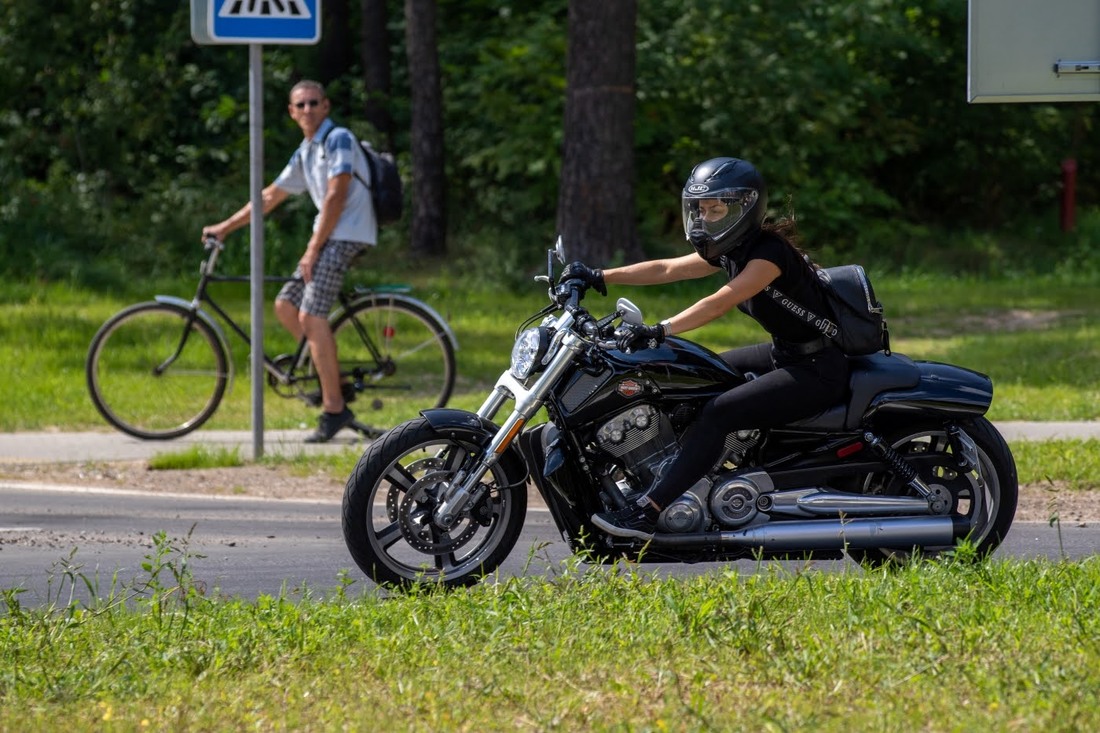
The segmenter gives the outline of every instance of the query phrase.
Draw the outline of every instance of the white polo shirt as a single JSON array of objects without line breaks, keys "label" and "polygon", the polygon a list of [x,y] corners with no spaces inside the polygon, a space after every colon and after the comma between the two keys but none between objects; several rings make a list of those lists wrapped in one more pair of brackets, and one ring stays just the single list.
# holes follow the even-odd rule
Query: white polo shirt
[{"label": "white polo shirt", "polygon": [[[307,191],[320,212],[331,177],[347,173],[352,174],[345,206],[330,239],[376,244],[377,239],[377,223],[368,188],[363,182],[371,180],[365,156],[351,132],[344,128],[335,126],[331,119],[325,118],[313,138],[305,138],[273,184],[290,194],[299,194]],[[319,212],[313,223],[316,230],[320,216]]]}]

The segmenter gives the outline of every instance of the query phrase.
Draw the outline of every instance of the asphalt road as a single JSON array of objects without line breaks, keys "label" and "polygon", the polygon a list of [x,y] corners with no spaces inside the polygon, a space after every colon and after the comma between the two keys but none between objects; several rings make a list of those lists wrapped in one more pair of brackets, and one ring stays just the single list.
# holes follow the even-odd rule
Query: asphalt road
[{"label": "asphalt road", "polygon": [[[341,538],[338,503],[228,497],[148,495],[135,492],[8,484],[0,480],[0,588],[23,588],[22,603],[36,605],[65,601],[70,590],[86,600],[90,587],[100,596],[143,577],[142,565],[155,555],[154,536],[165,532],[176,561],[186,552],[196,578],[209,591],[243,598],[305,592],[328,596],[339,586],[342,570],[354,581],[349,593],[376,592],[376,587],[355,568]],[[247,455],[255,446],[251,432],[202,431],[170,442],[144,442],[115,433],[0,433],[0,461],[56,462],[98,460],[138,460],[193,444],[237,446]],[[1100,545],[1100,526],[1049,526],[1045,523],[1017,523],[997,554],[1006,557],[1077,558],[1094,554]],[[556,573],[569,554],[545,509],[533,501],[521,539],[500,572],[504,576]],[[1001,423],[997,425],[1008,440],[1067,438],[1100,438],[1100,423]],[[263,453],[341,450],[360,441],[348,431],[326,446],[308,446],[301,443],[301,431],[269,432],[263,436]],[[716,564],[659,566],[664,575],[687,575],[715,571]],[[847,562],[815,563],[815,567],[838,569],[853,567]],[[744,561],[733,564],[744,572],[753,572],[757,563]]]},{"label": "asphalt road", "polygon": [[[0,487],[0,589],[21,588],[20,602],[29,607],[68,602],[69,593],[86,602],[90,595],[86,581],[100,598],[148,576],[141,566],[156,556],[155,534],[165,533],[171,553],[166,558],[178,563],[186,552],[195,578],[207,592],[248,599],[278,594],[328,596],[336,591],[343,570],[352,581],[348,594],[376,593],[378,588],[355,567],[342,540],[339,503],[136,493],[123,491]],[[1094,554],[1100,543],[1100,526],[1052,526],[1035,522],[1015,524],[996,556],[1023,558],[1078,558]],[[535,575],[554,576],[568,558],[568,551],[545,509],[536,506],[529,509],[523,535],[500,571],[501,577]],[[665,576],[687,576],[728,568],[731,564],[667,565],[651,566]],[[859,571],[849,561],[817,562],[815,569]],[[740,572],[755,572],[759,564],[749,560],[731,563]]]}]

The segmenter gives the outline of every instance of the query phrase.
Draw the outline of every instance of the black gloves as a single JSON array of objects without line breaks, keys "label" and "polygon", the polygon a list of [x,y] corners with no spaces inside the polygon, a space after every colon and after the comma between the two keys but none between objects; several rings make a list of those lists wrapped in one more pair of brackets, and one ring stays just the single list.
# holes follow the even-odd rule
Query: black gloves
[{"label": "black gloves", "polygon": [[579,261],[568,264],[559,279],[559,284],[570,279],[574,279],[581,280],[587,288],[594,289],[602,295],[607,296],[607,291],[602,270],[591,268]]},{"label": "black gloves", "polygon": [[660,325],[630,324],[624,323],[616,331],[616,343],[619,350],[628,353],[636,349],[655,348],[665,340],[665,329]]}]

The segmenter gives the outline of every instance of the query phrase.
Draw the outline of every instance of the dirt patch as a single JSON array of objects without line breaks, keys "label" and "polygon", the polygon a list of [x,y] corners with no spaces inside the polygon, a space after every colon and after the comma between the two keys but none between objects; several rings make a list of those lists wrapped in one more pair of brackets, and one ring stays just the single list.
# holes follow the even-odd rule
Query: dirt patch
[{"label": "dirt patch", "polygon": [[[285,466],[248,465],[232,468],[185,470],[149,470],[145,462],[129,462],[58,464],[0,464],[0,479],[16,481],[169,493],[259,497],[277,499],[303,499],[340,501],[347,477],[334,476],[321,472],[304,475]],[[1100,521],[1100,490],[1071,490],[1062,484],[1021,485],[1016,521],[1048,522],[1056,514],[1063,523],[1081,525]]]}]

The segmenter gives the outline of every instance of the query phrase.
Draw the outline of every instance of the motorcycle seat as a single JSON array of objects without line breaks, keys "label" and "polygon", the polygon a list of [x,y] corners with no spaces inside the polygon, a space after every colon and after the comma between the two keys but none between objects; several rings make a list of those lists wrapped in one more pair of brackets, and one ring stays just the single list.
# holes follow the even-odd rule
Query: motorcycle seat
[{"label": "motorcycle seat", "polygon": [[919,383],[921,373],[915,363],[907,356],[895,353],[888,355],[882,352],[865,356],[850,357],[849,398],[846,403],[835,406],[808,418],[790,424],[793,428],[817,431],[834,432],[854,429],[858,427],[863,416],[874,397],[887,390],[912,388]]}]

